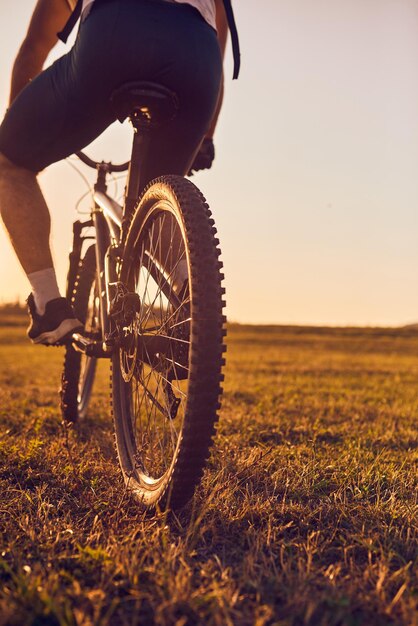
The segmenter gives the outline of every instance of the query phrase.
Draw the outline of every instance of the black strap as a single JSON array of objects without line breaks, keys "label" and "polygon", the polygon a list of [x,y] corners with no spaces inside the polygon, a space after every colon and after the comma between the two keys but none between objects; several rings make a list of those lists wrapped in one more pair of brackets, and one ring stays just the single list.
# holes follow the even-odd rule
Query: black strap
[{"label": "black strap", "polygon": [[69,18],[64,27],[57,35],[58,38],[66,44],[68,38],[81,14],[82,10],[83,0],[77,0],[77,3]]},{"label": "black strap", "polygon": [[239,39],[232,6],[231,0],[223,0],[229,29],[231,34],[231,40],[233,52],[234,64],[233,79],[237,79],[239,75],[241,58],[240,51]]},{"label": "black strap", "polygon": [[[238,34],[232,7],[231,0],[223,0],[229,29],[231,33],[231,38],[234,61],[233,79],[238,78],[240,67],[240,48]],[[74,9],[64,27],[57,35],[59,39],[65,43],[66,42],[82,12],[83,0],[77,0],[77,3]]]}]

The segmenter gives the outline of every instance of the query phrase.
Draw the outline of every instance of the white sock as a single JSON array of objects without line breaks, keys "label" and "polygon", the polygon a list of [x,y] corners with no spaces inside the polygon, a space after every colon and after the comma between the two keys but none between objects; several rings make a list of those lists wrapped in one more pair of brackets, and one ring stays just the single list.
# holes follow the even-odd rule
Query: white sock
[{"label": "white sock", "polygon": [[60,297],[60,294],[54,268],[49,268],[28,274],[28,279],[31,285],[36,307],[38,314],[43,315],[45,312],[46,305],[49,301]]},{"label": "white sock", "polygon": [[174,288],[175,292],[179,292],[182,287],[184,283],[188,278],[188,269],[187,262],[184,258],[178,262],[178,263],[172,275]]}]

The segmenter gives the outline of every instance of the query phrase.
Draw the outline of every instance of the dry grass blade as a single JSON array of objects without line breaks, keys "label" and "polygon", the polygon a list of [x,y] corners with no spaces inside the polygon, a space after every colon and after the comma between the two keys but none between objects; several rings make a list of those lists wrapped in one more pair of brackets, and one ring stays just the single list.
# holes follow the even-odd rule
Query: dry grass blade
[{"label": "dry grass blade", "polygon": [[412,330],[274,328],[230,327],[224,405],[214,450],[202,484],[190,508],[174,516],[162,511],[152,517],[139,514],[121,479],[114,452],[112,423],[109,417],[106,363],[101,365],[89,418],[73,428],[61,431],[57,392],[62,354],[27,346],[17,319],[0,328],[0,479],[3,497],[0,512],[0,624],[11,626],[158,625],[261,626],[417,626],[418,590],[418,429],[418,333]]}]

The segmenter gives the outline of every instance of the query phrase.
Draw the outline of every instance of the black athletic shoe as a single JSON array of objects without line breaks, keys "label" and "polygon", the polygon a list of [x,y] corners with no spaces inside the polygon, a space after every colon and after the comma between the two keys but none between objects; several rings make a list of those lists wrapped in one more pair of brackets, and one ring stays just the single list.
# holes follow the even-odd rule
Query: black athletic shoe
[{"label": "black athletic shoe", "polygon": [[45,314],[41,316],[37,313],[33,294],[31,293],[27,300],[28,308],[31,319],[31,323],[26,333],[34,344],[55,345],[61,345],[67,342],[71,337],[74,332],[79,332],[83,329],[83,325],[75,316],[72,308],[66,298],[61,297],[50,301],[46,304]]}]

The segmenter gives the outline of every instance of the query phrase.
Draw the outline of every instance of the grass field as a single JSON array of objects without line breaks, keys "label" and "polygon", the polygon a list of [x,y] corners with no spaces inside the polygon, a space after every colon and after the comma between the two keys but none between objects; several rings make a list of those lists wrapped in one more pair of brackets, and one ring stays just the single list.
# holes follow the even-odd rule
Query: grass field
[{"label": "grass field", "polygon": [[0,624],[32,626],[79,625],[232,625],[321,626],[418,625],[418,479],[418,333],[415,329],[387,330],[231,327],[229,333],[224,401],[218,433],[208,469],[191,507],[174,520],[162,515],[143,517],[124,490],[116,463],[108,407],[109,391],[106,367],[101,368],[89,418],[66,434],[61,426],[57,400],[62,354],[58,349],[33,348],[25,341],[23,328],[11,322],[0,329],[1,492],[0,519]]}]

